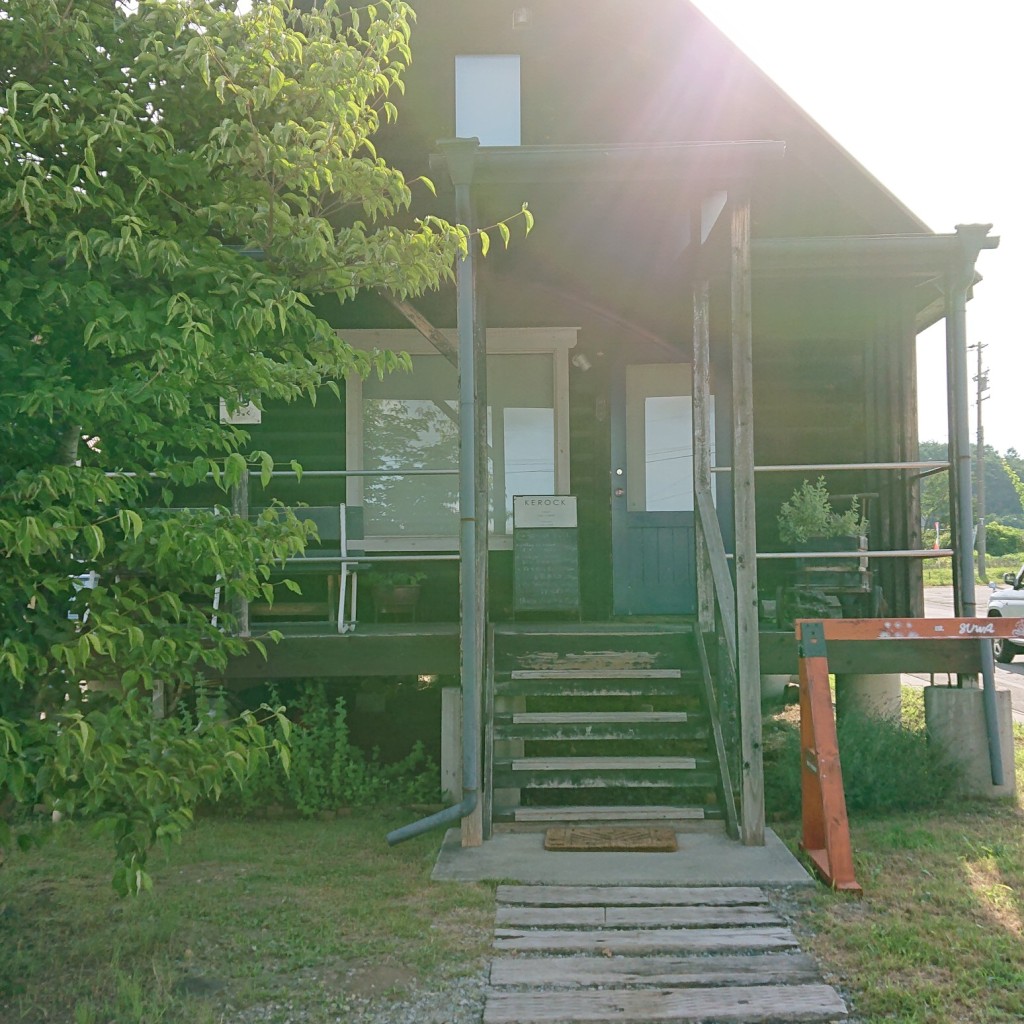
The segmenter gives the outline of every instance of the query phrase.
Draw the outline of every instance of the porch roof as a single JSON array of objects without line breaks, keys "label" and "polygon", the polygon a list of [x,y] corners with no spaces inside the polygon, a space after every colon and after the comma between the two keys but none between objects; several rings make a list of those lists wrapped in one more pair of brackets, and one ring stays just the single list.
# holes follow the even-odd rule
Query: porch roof
[{"label": "porch roof", "polygon": [[542,181],[554,183],[562,182],[671,181],[689,179],[733,180],[749,176],[757,165],[782,159],[785,154],[785,142],[770,140],[654,144],[521,146],[517,147],[480,147],[475,139],[457,139],[438,142],[441,152],[431,155],[431,168],[434,173],[445,170],[460,183],[486,185],[518,184]]},{"label": "porch roof", "polygon": [[894,276],[927,278],[971,271],[980,250],[998,248],[1000,238],[988,235],[992,224],[959,225],[955,234],[913,234],[862,236],[829,236],[757,239],[752,242],[752,256],[755,273],[768,276],[800,275],[811,276],[855,275],[886,278]]}]

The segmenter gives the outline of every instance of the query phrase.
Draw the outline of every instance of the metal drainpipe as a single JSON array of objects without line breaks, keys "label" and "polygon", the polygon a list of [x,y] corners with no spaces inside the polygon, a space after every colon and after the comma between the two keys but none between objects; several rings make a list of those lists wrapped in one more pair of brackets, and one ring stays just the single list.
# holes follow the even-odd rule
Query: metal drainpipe
[{"label": "metal drainpipe", "polygon": [[[967,292],[974,275],[974,266],[977,255],[976,249],[971,256],[966,253],[949,286],[949,308],[947,312],[947,349],[950,366],[951,385],[950,447],[956,454],[953,470],[957,478],[957,555],[958,575],[957,614],[967,617],[976,616],[975,574],[974,559],[972,469],[970,445],[966,315]],[[996,787],[1004,784],[994,673],[994,659],[991,641],[980,641],[983,688],[983,700],[992,782]]]},{"label": "metal drainpipe", "polygon": [[[459,369],[460,586],[463,781],[463,798],[460,803],[388,833],[385,840],[392,846],[438,827],[459,821],[476,809],[479,799],[481,653],[478,645],[476,557],[477,553],[476,492],[476,442],[475,417],[477,373],[474,349],[474,329],[476,318],[476,292],[474,250],[477,241],[471,237],[467,255],[456,266]],[[473,228],[470,188],[473,158],[479,142],[461,140],[454,143],[442,143],[441,148],[446,154],[455,187],[456,217],[463,224]]]}]

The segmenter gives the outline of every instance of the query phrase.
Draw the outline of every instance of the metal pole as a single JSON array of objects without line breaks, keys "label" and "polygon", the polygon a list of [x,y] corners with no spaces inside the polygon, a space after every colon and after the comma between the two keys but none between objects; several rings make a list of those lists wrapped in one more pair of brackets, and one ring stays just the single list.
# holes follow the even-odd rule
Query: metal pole
[{"label": "metal pole", "polygon": [[[955,585],[955,611],[958,616],[976,617],[975,573],[973,551],[973,511],[969,425],[969,406],[966,323],[966,305],[968,289],[973,279],[977,249],[968,256],[969,229],[963,234],[964,252],[960,264],[952,270],[947,281],[947,357],[950,376],[950,420],[951,478],[955,484],[957,547]],[[986,727],[993,785],[1001,785],[1003,780],[1001,748],[995,688],[992,644],[982,640],[980,646]],[[961,676],[961,685],[968,680]]]},{"label": "metal pole", "polygon": [[[247,520],[249,513],[249,473],[243,473],[236,484],[232,486],[230,494],[232,515],[242,518]],[[245,597],[240,596],[234,599],[232,610],[235,616],[237,635],[241,637],[247,637],[251,636],[249,617],[249,603]]]},{"label": "metal pole", "polygon": [[[484,627],[477,613],[482,602],[478,544],[478,512],[486,529],[487,505],[477,508],[477,398],[479,385],[476,360],[480,327],[476,305],[475,254],[476,239],[470,237],[467,255],[457,263],[456,271],[459,378],[459,418],[460,440],[459,465],[460,504],[460,634],[463,723],[462,734],[463,760],[463,798],[460,803],[389,833],[386,838],[389,845],[394,845],[437,827],[465,819],[476,811],[479,803],[481,686],[483,671],[481,636]],[[475,139],[441,143],[455,187],[457,219],[472,229],[471,185],[475,152],[479,144]]]},{"label": "metal pole", "polygon": [[985,454],[982,403],[984,399],[984,392],[987,388],[987,375],[984,370],[982,361],[985,345],[980,342],[970,348],[977,350],[976,401],[976,448],[977,526],[976,543],[978,575],[983,582],[988,583],[986,563],[985,480]]}]

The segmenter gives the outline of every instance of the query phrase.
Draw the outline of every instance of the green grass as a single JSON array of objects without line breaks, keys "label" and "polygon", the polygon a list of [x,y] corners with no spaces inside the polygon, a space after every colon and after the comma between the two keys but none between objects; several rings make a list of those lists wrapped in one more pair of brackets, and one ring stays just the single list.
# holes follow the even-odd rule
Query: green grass
[{"label": "green grass", "polygon": [[[441,986],[455,974],[478,971],[486,960],[493,920],[493,891],[489,886],[437,884],[428,881],[440,835],[424,836],[390,850],[383,842],[385,832],[415,816],[406,811],[359,811],[329,820],[201,820],[180,846],[152,858],[155,890],[131,901],[117,898],[110,887],[110,844],[73,825],[37,825],[53,839],[26,853],[10,852],[0,872],[0,1020],[7,1024],[205,1024],[240,1019],[247,1008],[262,1021],[302,1019],[313,1024],[351,1020],[353,993],[362,979],[379,979],[378,990],[399,994],[412,985]],[[856,873],[865,893],[860,901],[815,888],[794,891],[796,930],[804,947],[818,958],[826,974],[851,999],[855,1020],[933,1024],[994,1024],[1024,1019],[1024,814],[1018,802],[957,802],[930,810],[850,814]],[[920,694],[911,691],[904,704],[904,723],[920,727]],[[799,819],[772,823],[795,851],[799,840]],[[1015,733],[1018,786],[1024,791],[1024,728]]]},{"label": "green grass", "polygon": [[[925,559],[923,565],[923,586],[952,586],[952,558]],[[1024,552],[998,556],[986,556],[986,570],[990,580],[1000,581],[1004,573],[1019,570],[1024,561]],[[980,584],[986,582],[979,578],[976,582]]]},{"label": "green grass", "polygon": [[[830,981],[840,987],[851,1000],[855,1019],[868,1022],[896,1021],[908,1024],[988,1024],[1024,1020],[1024,813],[1018,800],[953,802],[937,810],[882,814],[850,813],[856,875],[865,892],[862,899],[839,896],[820,887],[795,894],[799,909],[794,927],[805,949],[817,956]],[[1018,791],[1024,790],[1024,727],[1014,728]],[[799,840],[799,823],[791,820],[775,827],[795,851]]]},{"label": "green grass", "polygon": [[417,815],[406,811],[383,814],[364,812],[327,821],[282,820],[251,822],[203,819],[180,845],[151,859],[155,890],[133,900],[121,900],[110,889],[110,844],[71,824],[56,827],[52,840],[25,854],[10,854],[0,873],[0,1018],[4,1023],[66,1021],[76,1024],[204,1024],[222,1020],[226,1009],[285,1004],[305,1010],[309,1022],[346,1020],[346,981],[378,972],[392,988],[436,984],[455,974],[478,970],[484,961],[493,915],[493,890],[485,886],[432,884],[428,877],[441,836],[425,836],[392,849],[383,842],[385,832]]}]

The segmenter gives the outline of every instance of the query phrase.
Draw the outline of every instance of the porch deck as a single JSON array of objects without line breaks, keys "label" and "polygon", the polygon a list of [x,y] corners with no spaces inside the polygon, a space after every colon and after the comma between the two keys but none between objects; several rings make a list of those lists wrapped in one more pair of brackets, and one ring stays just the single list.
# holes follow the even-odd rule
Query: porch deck
[{"label": "porch deck", "polygon": [[[226,673],[227,682],[298,677],[432,675],[458,674],[459,668],[459,626],[457,622],[361,622],[353,633],[338,634],[333,623],[320,621],[270,623],[252,634],[257,638],[273,628],[283,635],[279,643],[268,642],[266,660],[257,651],[231,662]],[[944,644],[925,640],[894,643],[883,641],[834,642],[828,646],[831,670],[842,673],[971,673],[981,671],[977,644]],[[605,622],[495,622],[495,629],[505,633],[570,635],[574,633],[690,633],[694,620],[682,617],[656,621],[624,620]],[[788,674],[797,672],[797,647],[793,631],[768,630],[760,633],[761,671],[766,674]]]}]

